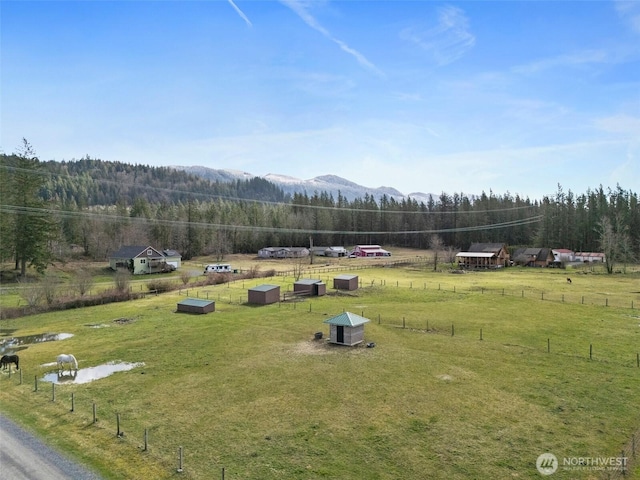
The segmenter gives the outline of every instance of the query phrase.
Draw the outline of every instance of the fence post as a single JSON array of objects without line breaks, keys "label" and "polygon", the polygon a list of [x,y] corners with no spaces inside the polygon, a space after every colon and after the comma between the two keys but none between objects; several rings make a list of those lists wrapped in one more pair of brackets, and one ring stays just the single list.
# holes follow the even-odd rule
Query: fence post
[{"label": "fence post", "polygon": [[454,324],[452,324],[451,329],[451,335],[453,338],[454,334]]},{"label": "fence post", "polygon": [[548,338],[547,343],[547,352],[550,353],[550,338]]},{"label": "fence post", "polygon": [[182,473],[183,471],[183,448],[181,445],[178,450],[178,466],[177,471],[178,473]]},{"label": "fence post", "polygon": [[123,432],[121,432],[120,427],[120,413],[117,413],[116,416],[117,431],[116,435],[117,437],[121,437],[123,436]]},{"label": "fence post", "polygon": [[95,423],[97,422],[96,409],[96,404],[94,401],[92,405],[93,419],[93,423]]},{"label": "fence post", "polygon": [[52,382],[52,401],[55,402],[55,382]]},{"label": "fence post", "polygon": [[484,329],[480,328],[480,339],[482,342],[483,338],[483,330]]},{"label": "fence post", "polygon": [[592,349],[593,351],[592,347],[592,344],[590,344],[590,354],[589,352],[590,361],[592,358]]},{"label": "fence post", "polygon": [[74,412],[75,408],[75,394],[73,391],[71,394],[71,412]]},{"label": "fence post", "polygon": [[405,318],[403,315],[403,330],[405,327]]},{"label": "fence post", "polygon": [[34,391],[37,392],[38,390],[38,386],[37,375],[34,375],[35,388]]},{"label": "fence post", "polygon": [[144,447],[143,451],[147,451],[148,449],[148,430],[146,427],[144,430]]}]

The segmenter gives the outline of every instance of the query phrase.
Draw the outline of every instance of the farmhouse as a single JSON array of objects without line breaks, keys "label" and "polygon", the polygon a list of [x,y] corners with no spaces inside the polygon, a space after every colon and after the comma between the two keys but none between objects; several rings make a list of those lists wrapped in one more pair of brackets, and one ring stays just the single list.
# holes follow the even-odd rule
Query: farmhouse
[{"label": "farmhouse", "polygon": [[390,252],[382,248],[378,245],[356,245],[352,253],[353,254],[358,257],[370,257],[391,256]]},{"label": "farmhouse", "polygon": [[505,244],[495,243],[475,243],[470,246],[469,250],[465,252],[461,252],[456,255],[458,262],[459,268],[465,269],[484,268],[501,268],[509,265],[510,257]]},{"label": "farmhouse", "polygon": [[329,342],[331,343],[352,346],[362,342],[364,339],[364,324],[371,320],[349,312],[345,312],[322,322],[330,325],[330,331]]},{"label": "farmhouse", "polygon": [[248,290],[248,303],[264,305],[268,304],[277,303],[280,299],[280,287],[276,285],[264,284],[252,288]]},{"label": "farmhouse", "polygon": [[130,271],[135,275],[140,274],[146,274],[167,272],[178,269],[181,263],[181,258],[180,254],[173,250],[168,250],[160,251],[150,246],[124,246],[110,256],[109,260],[110,268],[117,271],[120,268],[124,268]]},{"label": "farmhouse", "polygon": [[546,267],[553,265],[554,259],[551,249],[547,248],[522,248],[515,251],[512,257],[514,264],[531,267]]},{"label": "farmhouse", "polygon": [[333,288],[341,290],[357,290],[358,288],[359,276],[355,275],[344,274],[334,277],[333,282]]},{"label": "farmhouse", "polygon": [[183,300],[177,304],[177,312],[191,313],[198,314],[204,314],[209,313],[215,311],[215,302],[209,300],[188,298]]},{"label": "farmhouse", "polygon": [[309,256],[310,252],[306,247],[266,247],[258,250],[258,258],[301,258]]},{"label": "farmhouse", "polygon": [[320,280],[316,279],[300,279],[294,283],[294,292],[305,295],[312,296],[322,296],[326,294],[326,284]]}]

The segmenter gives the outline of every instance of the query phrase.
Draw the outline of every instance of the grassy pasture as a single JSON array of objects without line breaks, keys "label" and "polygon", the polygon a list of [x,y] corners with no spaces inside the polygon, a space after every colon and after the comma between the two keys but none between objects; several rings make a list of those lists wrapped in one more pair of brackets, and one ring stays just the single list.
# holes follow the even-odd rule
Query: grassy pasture
[{"label": "grassy pasture", "polygon": [[[3,321],[0,328],[15,329],[13,336],[50,332],[74,334],[70,339],[33,345],[20,352],[24,384],[16,376],[0,375],[0,408],[62,449],[69,450],[109,478],[176,478],[178,446],[184,447],[184,471],[178,478],[217,479],[225,466],[227,478],[260,479],[539,478],[535,463],[539,454],[550,451],[558,457],[616,457],[640,427],[640,370],[635,361],[640,348],[640,276],[573,274],[570,286],[563,271],[521,269],[453,275],[416,269],[379,268],[359,271],[362,289],[335,295],[329,275],[319,274],[328,281],[329,295],[300,302],[257,307],[242,303],[248,288],[261,283],[280,283],[283,292],[291,288],[292,278],[259,279],[189,290],[189,295],[216,299],[216,313],[200,316],[173,313],[186,292],[174,292],[135,301]],[[51,384],[41,383],[35,393],[33,380],[53,368],[41,367],[63,351],[76,354],[82,369],[111,361],[144,362],[144,366],[81,385],[56,385],[56,401],[52,401]],[[324,320],[346,309],[372,319],[365,329],[366,340],[377,342],[374,349],[333,346],[312,339],[315,331],[329,332]],[[551,479],[603,478],[601,472],[560,469]],[[120,413],[124,438],[116,438],[116,413]],[[149,452],[141,451],[144,428],[149,430]],[[92,402],[97,404],[98,423],[92,424]],[[69,412],[71,392],[75,398],[75,412]],[[640,478],[638,467],[625,478]]]}]

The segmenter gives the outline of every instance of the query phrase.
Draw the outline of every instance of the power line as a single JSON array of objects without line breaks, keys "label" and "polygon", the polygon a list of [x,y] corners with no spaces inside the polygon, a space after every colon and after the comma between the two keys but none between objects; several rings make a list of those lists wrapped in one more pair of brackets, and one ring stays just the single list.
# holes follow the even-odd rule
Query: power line
[{"label": "power line", "polygon": [[143,225],[162,225],[176,227],[195,227],[243,231],[296,233],[301,234],[334,234],[357,235],[420,235],[477,231],[489,230],[522,226],[539,222],[543,219],[543,215],[537,215],[521,219],[484,225],[438,229],[391,231],[363,231],[300,229],[280,227],[273,227],[184,221],[180,220],[150,219],[143,217],[132,217],[120,215],[113,215],[94,212],[73,211],[8,205],[2,204],[0,208],[1,213],[47,216],[54,215],[66,218],[85,218],[93,220],[116,222],[125,222]]}]

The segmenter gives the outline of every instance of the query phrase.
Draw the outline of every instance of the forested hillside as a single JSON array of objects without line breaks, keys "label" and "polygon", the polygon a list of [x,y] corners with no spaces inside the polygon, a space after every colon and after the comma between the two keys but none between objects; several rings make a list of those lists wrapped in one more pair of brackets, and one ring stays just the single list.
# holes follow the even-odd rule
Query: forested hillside
[{"label": "forested hillside", "polygon": [[[426,248],[435,243],[465,250],[472,242],[503,242],[511,246],[540,246],[587,251],[600,251],[613,244],[619,261],[632,261],[640,252],[640,211],[637,193],[619,187],[599,187],[580,194],[558,188],[554,196],[533,200],[508,193],[483,192],[477,196],[443,193],[426,204],[409,199],[398,201],[384,197],[378,202],[370,195],[350,201],[339,194],[337,198],[325,193],[288,197],[272,183],[258,178],[230,183],[215,183],[169,168],[108,162],[87,158],[65,162],[39,162],[25,142],[25,151],[12,155],[0,155],[0,169],[2,192],[2,258],[6,261],[17,257],[16,251],[21,240],[20,231],[31,222],[46,221],[52,229],[39,227],[49,254],[62,257],[75,254],[102,261],[123,244],[149,245],[179,250],[185,259],[207,254],[221,258],[226,253],[255,253],[264,246],[299,246],[312,244],[350,246],[367,243],[407,247]],[[25,197],[24,182],[32,186]],[[39,252],[33,265],[41,264]]]}]

